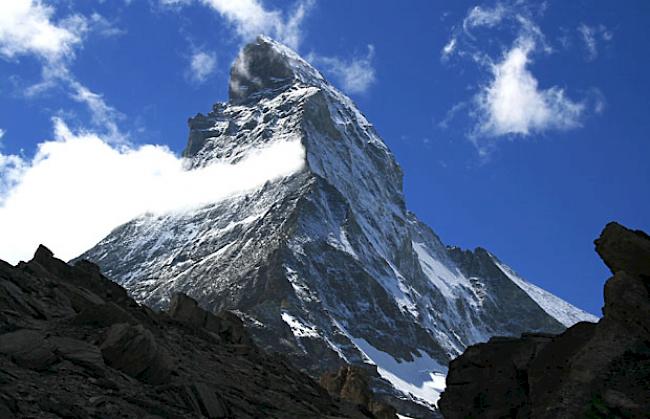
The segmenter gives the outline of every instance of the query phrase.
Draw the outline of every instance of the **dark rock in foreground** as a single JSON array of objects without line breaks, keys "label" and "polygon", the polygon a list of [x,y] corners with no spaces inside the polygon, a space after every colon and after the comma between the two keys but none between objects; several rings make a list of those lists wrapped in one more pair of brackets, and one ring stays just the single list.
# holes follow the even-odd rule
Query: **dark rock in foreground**
[{"label": "dark rock in foreground", "polygon": [[0,418],[28,417],[47,418],[315,418],[323,417],[350,418],[373,417],[359,406],[333,398],[313,380],[289,365],[282,357],[264,354],[252,342],[238,317],[232,313],[210,314],[199,308],[195,301],[183,295],[174,296],[169,313],[156,313],[132,300],[121,287],[102,276],[95,265],[83,261],[71,266],[53,257],[49,250],[41,246],[32,261],[14,267],[0,260]]},{"label": "dark rock in foreground", "polygon": [[458,418],[650,418],[650,237],[642,232],[629,230],[616,223],[609,223],[595,243],[596,250],[614,275],[605,283],[603,317],[598,323],[578,323],[559,335],[528,334],[519,338],[493,338],[488,343],[472,346],[450,364],[446,390],[442,395],[439,406],[445,418],[453,419]]},{"label": "dark rock in foreground", "polygon": [[366,371],[362,367],[348,365],[342,367],[337,371],[324,374],[320,380],[320,384],[332,395],[361,406],[374,415],[377,419],[393,419],[397,418],[397,413],[395,408],[387,404],[375,399],[371,389],[370,381]]}]

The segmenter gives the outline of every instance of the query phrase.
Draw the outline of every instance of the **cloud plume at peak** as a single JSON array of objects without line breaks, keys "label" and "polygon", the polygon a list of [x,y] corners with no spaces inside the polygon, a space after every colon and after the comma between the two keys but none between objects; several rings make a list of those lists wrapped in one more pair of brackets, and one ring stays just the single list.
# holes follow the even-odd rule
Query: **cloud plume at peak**
[{"label": "cloud plume at peak", "polygon": [[[254,39],[258,35],[263,34],[268,35],[286,44],[292,48],[297,50],[302,39],[301,25],[308,12],[314,4],[314,0],[298,0],[294,5],[293,10],[286,14],[279,10],[265,8],[261,0],[195,0],[199,3],[211,8],[227,21],[234,29],[239,37],[246,41]],[[189,4],[194,0],[160,0],[161,4],[172,6],[181,6]]]},{"label": "cloud plume at peak", "polygon": [[217,63],[216,54],[204,51],[198,51],[191,56],[189,68],[187,71],[187,76],[193,81],[199,84],[204,82],[215,72]]},{"label": "cloud plume at peak", "polygon": [[75,257],[95,244],[116,227],[144,213],[164,213],[187,210],[221,200],[230,196],[261,187],[265,182],[287,176],[301,169],[305,161],[304,149],[298,140],[277,143],[261,149],[235,164],[219,163],[191,171],[185,170],[185,160],[178,157],[164,146],[146,145],[136,147],[114,145],[92,132],[73,133],[62,120],[55,120],[54,140],[41,143],[35,156],[29,162],[18,156],[0,155],[0,229],[2,236],[0,243],[0,258],[13,263],[30,258],[37,245],[44,244],[53,250],[58,257],[65,259]]},{"label": "cloud plume at peak", "polygon": [[374,45],[367,45],[367,54],[357,56],[347,59],[334,56],[324,56],[313,53],[308,56],[308,60],[315,64],[323,67],[326,73],[331,74],[340,84],[342,89],[348,93],[353,94],[361,94],[367,92],[376,80],[376,72],[373,63],[375,52]]}]

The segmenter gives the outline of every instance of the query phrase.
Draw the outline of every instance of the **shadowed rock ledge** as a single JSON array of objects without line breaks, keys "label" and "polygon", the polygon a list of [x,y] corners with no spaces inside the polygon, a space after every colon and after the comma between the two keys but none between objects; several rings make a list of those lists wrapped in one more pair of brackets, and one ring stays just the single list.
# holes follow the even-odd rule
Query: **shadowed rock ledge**
[{"label": "shadowed rock ledge", "polygon": [[560,335],[528,334],[518,338],[493,338],[489,342],[470,347],[450,364],[446,390],[441,397],[439,406],[445,418],[579,418],[650,418],[650,237],[643,232],[630,230],[616,223],[609,223],[595,242],[597,252],[614,275],[605,283],[603,317],[598,323],[578,323]]},{"label": "shadowed rock ledge", "polygon": [[55,418],[365,418],[374,416],[360,406],[333,398],[312,379],[288,364],[282,357],[265,354],[254,345],[237,315],[229,312],[214,314],[204,311],[191,298],[179,294],[174,296],[169,312],[157,313],[133,301],[123,288],[104,277],[96,265],[83,261],[71,266],[55,258],[49,250],[41,245],[31,261],[12,266],[0,260],[0,417],[4,419],[28,417]]}]

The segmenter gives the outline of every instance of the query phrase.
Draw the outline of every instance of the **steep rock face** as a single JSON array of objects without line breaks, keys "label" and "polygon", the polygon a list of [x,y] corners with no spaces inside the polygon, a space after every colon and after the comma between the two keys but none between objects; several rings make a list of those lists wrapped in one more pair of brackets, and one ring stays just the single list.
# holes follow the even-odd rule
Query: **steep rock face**
[{"label": "steep rock face", "polygon": [[596,319],[518,277],[486,250],[466,251],[446,247],[437,236],[406,209],[402,188],[402,171],[373,127],[348,98],[329,84],[319,72],[288,48],[262,36],[256,42],[244,48],[231,71],[230,102],[216,104],[210,113],[191,118],[188,146],[184,153],[190,170],[218,163],[237,163],[249,155],[279,142],[304,149],[305,166],[294,174],[252,190],[194,210],[171,214],[145,215],[118,228],[82,256],[98,264],[138,300],[154,308],[168,307],[172,293],[182,292],[197,300],[200,306],[215,312],[225,309],[237,310],[260,346],[289,355],[294,362],[316,375],[346,364],[376,363],[379,373],[410,398],[432,408],[445,376],[447,362],[467,347],[495,335],[518,335],[524,331],[559,332],[576,321]]},{"label": "steep rock face", "polygon": [[596,324],[584,322],[578,323],[559,335],[524,335],[521,339],[493,338],[487,343],[470,347],[462,355],[451,362],[446,389],[439,403],[444,416],[451,419],[472,417],[491,418],[507,417],[520,418],[570,418],[581,417],[636,418],[649,417],[650,407],[650,289],[650,238],[643,232],[629,230],[615,223],[607,224],[596,244],[596,250],[614,275],[605,285],[604,317]]},{"label": "steep rock face", "polygon": [[284,358],[265,354],[252,344],[239,319],[230,313],[211,314],[198,307],[195,301],[183,296],[174,297],[174,311],[156,313],[132,300],[123,289],[100,274],[97,266],[82,261],[72,266],[54,258],[48,250],[41,246],[32,260],[14,267],[0,260],[0,415],[3,419],[22,418],[195,418],[369,418],[373,416],[356,405],[334,399],[312,379],[288,364]]}]

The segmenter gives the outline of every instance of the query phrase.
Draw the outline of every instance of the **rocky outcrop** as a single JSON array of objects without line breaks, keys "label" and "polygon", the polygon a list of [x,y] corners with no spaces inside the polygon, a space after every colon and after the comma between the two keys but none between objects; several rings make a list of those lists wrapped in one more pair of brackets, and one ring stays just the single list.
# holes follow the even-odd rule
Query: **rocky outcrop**
[{"label": "rocky outcrop", "polygon": [[342,367],[337,371],[323,374],[320,379],[320,384],[332,395],[339,398],[359,405],[379,419],[397,419],[397,413],[394,407],[380,401],[376,400],[370,386],[370,381],[366,370],[360,367],[348,365]]},{"label": "rocky outcrop", "polygon": [[9,419],[27,417],[50,418],[318,418],[367,418],[373,415],[355,404],[333,398],[313,380],[288,364],[282,357],[266,355],[253,344],[238,317],[232,313],[211,314],[197,306],[195,301],[183,295],[174,296],[169,313],[156,313],[130,299],[123,289],[103,276],[95,265],[84,261],[71,266],[55,258],[49,250],[41,246],[32,261],[12,266],[0,260],[0,417]]},{"label": "rocky outcrop", "polygon": [[227,311],[220,312],[216,315],[201,308],[196,301],[182,293],[177,293],[172,297],[168,313],[172,318],[195,328],[204,329],[212,333],[218,340],[238,344],[253,345],[253,341],[245,330],[244,325],[240,318],[231,312]]},{"label": "rocky outcrop", "polygon": [[141,324],[134,326],[124,323],[119,323],[110,327],[106,333],[105,339],[101,346],[101,353],[107,363],[111,366],[139,380],[153,384],[160,384],[166,381],[172,373],[172,364],[171,359],[164,347],[158,345],[153,334]]},{"label": "rocky outcrop", "polygon": [[518,339],[510,338],[493,338],[487,343],[470,347],[450,364],[446,390],[442,395],[439,406],[445,418],[564,418],[588,417],[593,418],[650,418],[650,304],[650,236],[640,231],[632,231],[616,223],[609,223],[595,242],[596,250],[614,275],[605,283],[603,317],[598,323],[578,323],[559,335],[527,334]]}]

